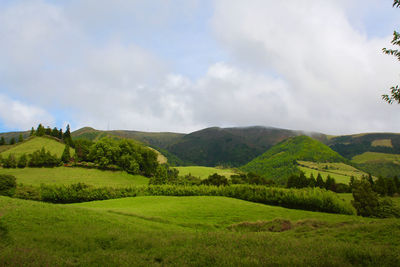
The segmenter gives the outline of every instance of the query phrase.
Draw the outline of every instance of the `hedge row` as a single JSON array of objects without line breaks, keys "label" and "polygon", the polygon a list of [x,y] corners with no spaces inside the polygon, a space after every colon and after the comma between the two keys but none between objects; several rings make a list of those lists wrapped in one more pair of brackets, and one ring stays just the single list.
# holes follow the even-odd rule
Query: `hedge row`
[{"label": "hedge row", "polygon": [[48,185],[44,185],[36,189],[37,193],[32,193],[33,188],[20,185],[16,192],[15,197],[27,199],[32,199],[55,203],[73,203],[129,197],[142,196],[222,196],[235,198],[253,202],[304,210],[344,214],[354,214],[354,210],[351,205],[339,199],[335,193],[317,188],[290,189],[250,185],[235,185],[222,187],[201,185],[201,186],[161,185],[152,185],[139,187],[119,188],[104,187],[98,188],[79,183],[77,184],[60,186]]}]

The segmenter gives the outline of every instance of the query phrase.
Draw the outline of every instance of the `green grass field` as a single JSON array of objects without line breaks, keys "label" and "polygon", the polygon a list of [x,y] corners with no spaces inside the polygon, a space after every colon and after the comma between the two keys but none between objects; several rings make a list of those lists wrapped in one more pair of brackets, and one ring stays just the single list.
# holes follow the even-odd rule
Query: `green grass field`
[{"label": "green grass field", "polygon": [[364,175],[368,175],[368,174],[353,167],[349,165],[342,163],[320,163],[304,161],[297,161],[302,166],[299,166],[300,170],[304,172],[308,178],[312,173],[316,179],[319,172],[325,181],[328,175],[335,179],[336,183],[343,183],[348,184],[352,175],[356,178],[360,178]]},{"label": "green grass field", "polygon": [[222,197],[142,197],[67,205],[58,205],[0,197],[0,266],[196,266],[397,266],[400,259],[400,220],[392,219],[381,220],[301,211],[263,205]]},{"label": "green grass field", "polygon": [[355,156],[352,158],[352,162],[360,164],[367,163],[374,163],[389,162],[393,163],[398,164],[400,165],[400,155],[396,154],[392,154],[373,152],[366,152],[362,154]]},{"label": "green grass field", "polygon": [[235,174],[234,170],[228,169],[224,169],[211,167],[197,166],[189,166],[185,167],[174,167],[179,170],[179,174],[180,176],[184,176],[188,174],[190,174],[194,176],[199,177],[202,179],[206,179],[207,178],[211,175],[215,173],[222,175],[228,178],[230,178],[230,176]]},{"label": "green grass field", "polygon": [[[56,154],[60,158],[65,148],[65,145],[51,138],[43,137],[33,137],[21,143],[17,143],[17,144],[2,152],[1,154],[3,158],[8,156],[10,153],[14,154],[18,159],[24,153],[28,154],[32,153],[37,150],[40,150],[44,146],[46,150],[51,152],[51,154]],[[74,154],[73,149],[69,149],[72,156]]]},{"label": "green grass field", "polygon": [[68,167],[56,167],[54,168],[34,168],[12,169],[8,169],[0,168],[0,174],[9,174],[14,175],[17,179],[17,183],[22,183],[28,185],[38,186],[41,184],[54,184],[63,185],[72,184],[80,182],[90,185],[97,186],[101,186],[124,187],[134,185],[143,185],[148,184],[148,178],[138,175],[133,175],[120,171],[106,171],[95,169],[76,168]]}]

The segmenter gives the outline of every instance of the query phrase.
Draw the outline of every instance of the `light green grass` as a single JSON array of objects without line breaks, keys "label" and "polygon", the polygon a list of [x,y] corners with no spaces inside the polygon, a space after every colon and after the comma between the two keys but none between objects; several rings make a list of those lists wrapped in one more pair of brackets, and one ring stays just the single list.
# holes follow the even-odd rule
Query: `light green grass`
[{"label": "light green grass", "polygon": [[[385,220],[363,219],[359,217],[305,212],[267,206],[243,201],[220,197],[145,197],[130,199],[97,202],[85,204],[57,205],[0,197],[0,266],[200,266],[397,266],[400,259],[400,220]],[[302,219],[299,227],[282,232],[270,232],[267,228],[260,232],[252,232],[225,228],[228,224],[241,221],[252,222],[277,218]]]},{"label": "light green grass", "polygon": [[148,184],[148,178],[138,175],[132,175],[122,171],[106,171],[95,169],[76,168],[68,167],[57,167],[53,168],[34,168],[12,169],[8,169],[0,168],[0,174],[9,174],[14,175],[17,179],[17,183],[21,183],[29,185],[39,186],[41,184],[47,184],[66,185],[80,182],[85,184],[102,187],[101,186],[123,187],[135,185],[143,185]]},{"label": "light green grass", "polygon": [[179,170],[179,174],[180,176],[184,176],[190,174],[194,176],[199,177],[202,179],[206,179],[207,178],[211,175],[215,173],[222,175],[228,178],[230,178],[230,176],[235,174],[234,170],[228,169],[224,169],[211,167],[197,166],[189,166],[185,167],[174,167]]},{"label": "light green grass", "polygon": [[[56,154],[60,158],[65,148],[65,144],[63,144],[51,138],[43,137],[33,137],[21,143],[16,144],[7,150],[1,153],[4,159],[10,154],[14,154],[17,158],[24,154],[29,154],[41,149],[43,147],[52,154]],[[73,149],[69,149],[72,156],[74,152]]]},{"label": "light green grass", "polygon": [[290,210],[280,207],[269,206],[226,197],[210,196],[171,197],[165,196],[144,196],[146,197],[125,198],[121,199],[73,204],[69,205],[96,209],[110,212],[114,212],[128,216],[136,216],[141,218],[184,226],[195,228],[222,228],[232,224],[245,221],[272,220],[276,218],[282,218],[292,220],[316,219],[331,222],[340,222],[352,220],[360,220],[357,216],[338,215],[298,210]]},{"label": "light green grass", "polygon": [[298,161],[298,163],[303,166],[299,166],[299,169],[305,173],[308,178],[312,173],[315,179],[319,172],[325,181],[328,175],[335,179],[336,183],[341,183],[348,184],[350,180],[351,176],[353,176],[356,178],[360,178],[364,175],[368,175],[368,174],[353,167],[349,165],[342,163],[320,163],[304,161]]},{"label": "light green grass", "polygon": [[391,139],[380,139],[372,141],[371,146],[375,147],[380,146],[393,148],[393,147]]},{"label": "light green grass", "polygon": [[352,162],[360,164],[369,163],[381,163],[388,162],[398,164],[400,164],[400,155],[396,154],[381,153],[375,152],[366,152],[362,154],[355,156],[352,158]]}]

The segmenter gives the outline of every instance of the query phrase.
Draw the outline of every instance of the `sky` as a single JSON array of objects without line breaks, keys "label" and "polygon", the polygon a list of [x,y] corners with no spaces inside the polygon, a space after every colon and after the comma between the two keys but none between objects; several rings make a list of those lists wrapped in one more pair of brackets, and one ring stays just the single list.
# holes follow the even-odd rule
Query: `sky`
[{"label": "sky", "polygon": [[263,126],[319,132],[336,135],[366,132],[400,132],[400,105],[390,105],[381,100],[381,95],[389,92],[389,88],[400,81],[400,61],[381,52],[383,47],[390,48],[393,30],[400,30],[400,9],[392,8],[393,0],[280,0],[113,0],[0,0],[0,132],[28,130],[40,123],[46,126],[63,128],[70,123],[72,131],[87,126],[104,130],[118,129],[159,132],[164,131],[188,133],[208,127]]}]

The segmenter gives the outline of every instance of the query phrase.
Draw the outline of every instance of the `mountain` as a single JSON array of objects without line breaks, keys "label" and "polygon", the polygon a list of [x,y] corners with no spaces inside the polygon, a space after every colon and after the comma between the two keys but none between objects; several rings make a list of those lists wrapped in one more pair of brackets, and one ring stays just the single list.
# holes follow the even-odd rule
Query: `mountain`
[{"label": "mountain", "polygon": [[233,128],[222,128],[216,127],[208,128],[188,134],[165,148],[167,150],[181,159],[190,164],[206,166],[215,166],[219,165],[232,166],[238,166],[243,165],[264,152],[273,145],[289,137],[299,135],[300,132],[282,129],[262,127],[256,126],[257,127]]},{"label": "mountain", "polygon": [[289,138],[277,144],[263,154],[254,159],[245,165],[241,167],[242,170],[255,173],[267,178],[273,179],[283,183],[291,174],[300,172],[297,161],[324,162],[346,162],[346,159],[341,156],[326,145],[308,136],[298,136]]}]

